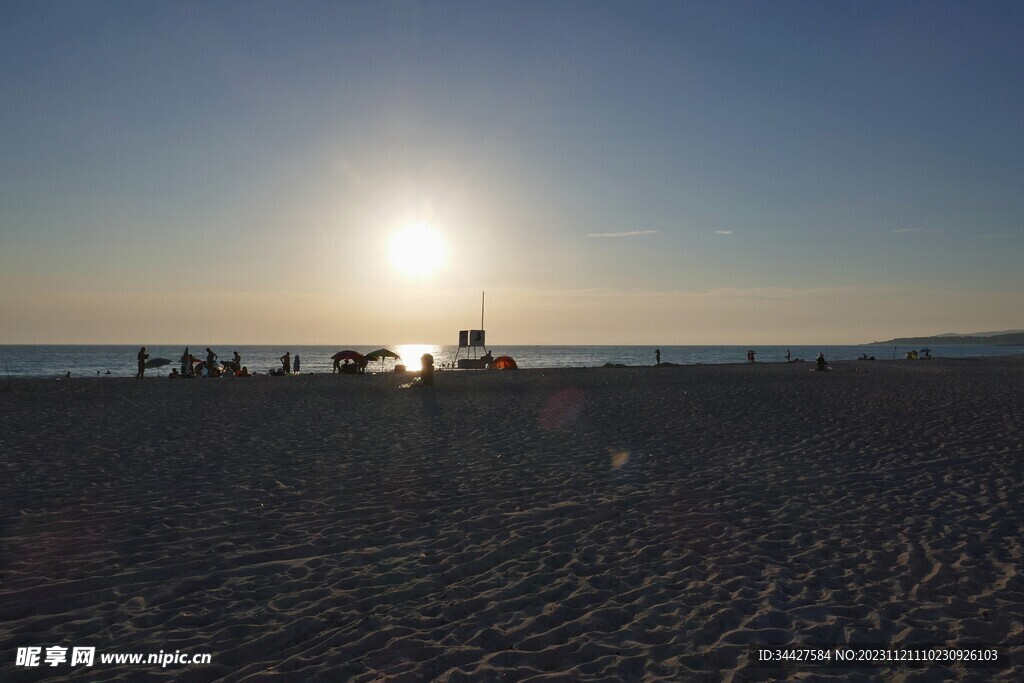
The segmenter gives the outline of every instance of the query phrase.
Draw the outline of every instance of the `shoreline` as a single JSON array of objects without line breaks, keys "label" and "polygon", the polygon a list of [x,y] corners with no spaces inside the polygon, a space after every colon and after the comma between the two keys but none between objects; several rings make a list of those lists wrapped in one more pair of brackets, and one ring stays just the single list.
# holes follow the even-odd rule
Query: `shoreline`
[{"label": "shoreline", "polygon": [[[814,359],[802,359],[789,362],[783,361],[732,362],[716,363],[670,363],[643,365],[611,364],[604,366],[523,367],[513,371],[465,370],[449,368],[435,368],[436,375],[445,376],[483,373],[489,375],[496,374],[576,371],[611,370],[667,370],[688,368],[785,367],[789,366],[814,368]],[[930,359],[909,360],[904,358],[867,360],[851,359],[828,361],[830,367],[860,371],[868,371],[876,365],[903,365],[959,363],[972,362],[997,363],[1006,362],[1011,363],[1024,361],[1024,353],[991,356],[953,357],[934,357]],[[331,376],[335,373],[320,371],[304,371],[284,377],[273,376],[265,371],[253,373],[250,378],[226,377],[212,378],[217,380],[278,379],[295,379],[311,377]],[[61,380],[68,380],[64,375],[11,375],[10,383]],[[109,375],[83,374],[77,376],[72,372],[70,379],[75,381],[90,380],[127,380],[136,381],[133,376],[113,374]],[[414,378],[420,373],[416,368],[403,373],[383,372],[369,369],[362,375],[355,374],[350,377],[385,376],[405,377]],[[148,374],[142,380],[169,379],[167,375]],[[211,378],[195,377],[187,379],[204,381]],[[0,375],[0,386],[7,381]]]}]

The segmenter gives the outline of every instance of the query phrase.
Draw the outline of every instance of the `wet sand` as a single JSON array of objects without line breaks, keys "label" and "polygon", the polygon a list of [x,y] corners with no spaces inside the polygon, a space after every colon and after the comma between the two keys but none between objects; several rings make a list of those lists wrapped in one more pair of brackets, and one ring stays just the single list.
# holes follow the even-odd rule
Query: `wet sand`
[{"label": "wet sand", "polygon": [[[13,381],[13,393],[0,393],[0,680],[326,681],[425,680],[754,680],[788,670],[755,668],[748,645],[763,643],[979,643],[1008,646],[1018,660],[992,669],[787,669],[817,679],[1024,680],[1024,586],[1021,531],[1024,518],[1024,358],[990,359],[836,363],[828,373],[810,372],[811,364],[440,373],[432,389],[400,389],[398,375],[263,377],[246,380],[89,379]],[[209,652],[213,663],[188,666],[122,665],[15,667],[18,646],[95,646],[98,652]]]}]

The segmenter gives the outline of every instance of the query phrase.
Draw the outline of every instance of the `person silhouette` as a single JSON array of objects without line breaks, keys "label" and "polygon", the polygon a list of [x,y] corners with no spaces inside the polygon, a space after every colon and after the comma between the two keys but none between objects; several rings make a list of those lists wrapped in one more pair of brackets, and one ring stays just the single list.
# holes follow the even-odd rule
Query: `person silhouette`
[{"label": "person silhouette", "polygon": [[421,358],[421,362],[422,366],[420,378],[423,386],[428,386],[433,385],[434,371],[434,359],[432,355],[426,352]]},{"label": "person silhouette", "polygon": [[142,378],[144,374],[146,360],[149,356],[147,349],[144,345],[140,349],[137,355],[138,365],[136,379]]},{"label": "person silhouette", "polygon": [[656,365],[660,365],[661,363],[661,353],[660,348],[655,350],[656,361]]},{"label": "person silhouette", "polygon": [[215,367],[218,356],[210,347],[206,347],[207,358],[206,359],[206,377],[215,377]]}]

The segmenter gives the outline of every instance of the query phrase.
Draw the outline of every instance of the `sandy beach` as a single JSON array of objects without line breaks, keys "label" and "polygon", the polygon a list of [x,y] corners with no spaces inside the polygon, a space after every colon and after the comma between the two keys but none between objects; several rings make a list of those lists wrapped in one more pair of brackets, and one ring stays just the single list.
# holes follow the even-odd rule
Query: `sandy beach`
[{"label": "sandy beach", "polygon": [[[836,363],[831,372],[810,372],[811,363],[493,372],[440,372],[432,389],[399,388],[408,378],[392,374],[208,380],[124,379],[20,380],[0,400],[0,681],[81,680],[181,681],[756,680],[773,676],[843,680],[1024,680],[1024,578],[1021,574],[1024,485],[1024,358],[995,359]],[[766,668],[751,659],[750,644],[930,643],[1003,645],[1016,659],[992,668]],[[95,646],[98,653],[210,652],[212,663],[187,665],[14,666],[18,647]]]}]

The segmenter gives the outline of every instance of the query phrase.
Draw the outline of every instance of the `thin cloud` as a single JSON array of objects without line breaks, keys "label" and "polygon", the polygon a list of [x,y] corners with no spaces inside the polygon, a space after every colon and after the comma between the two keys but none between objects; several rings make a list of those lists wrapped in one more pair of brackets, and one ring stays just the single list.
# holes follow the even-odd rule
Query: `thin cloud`
[{"label": "thin cloud", "polygon": [[723,235],[731,235],[735,233],[731,230],[716,230],[715,229],[714,234]]},{"label": "thin cloud", "polygon": [[643,231],[617,232],[605,233],[593,233],[585,235],[589,238],[613,238],[632,237],[659,234],[660,231],[654,230],[645,230]]},{"label": "thin cloud", "polygon": [[929,233],[938,233],[945,232],[945,229],[916,228],[904,228],[902,229],[897,229],[889,231],[891,234],[910,233],[922,232]]}]

